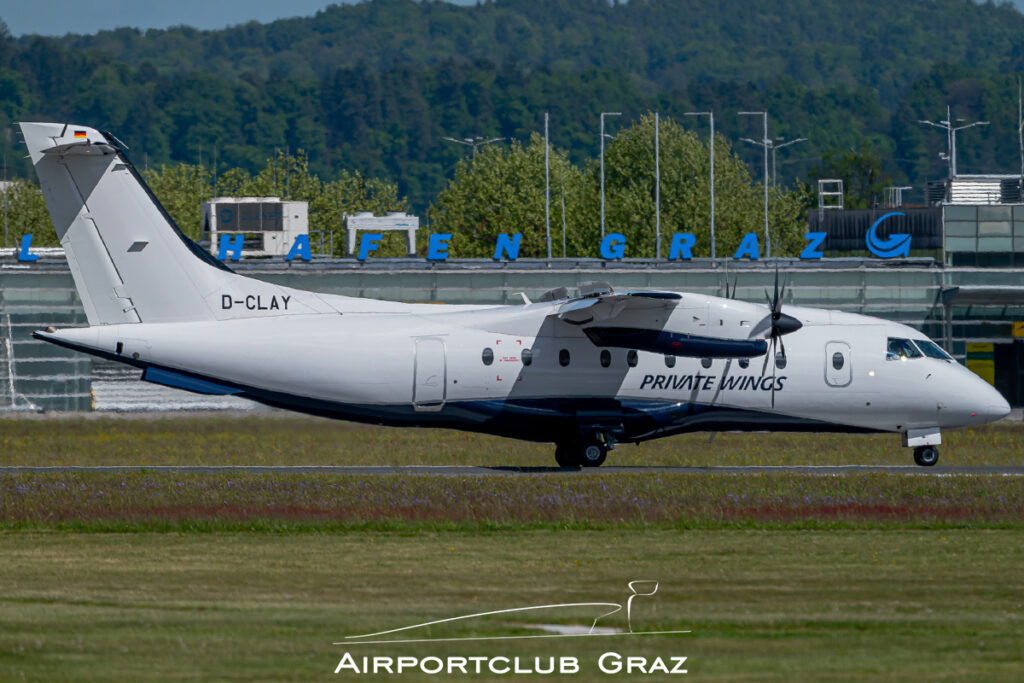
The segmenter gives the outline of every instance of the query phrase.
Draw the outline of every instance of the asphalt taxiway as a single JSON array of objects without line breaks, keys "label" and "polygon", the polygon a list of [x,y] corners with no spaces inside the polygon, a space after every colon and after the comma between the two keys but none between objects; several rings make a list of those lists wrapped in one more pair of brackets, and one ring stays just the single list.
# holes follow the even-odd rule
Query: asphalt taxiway
[{"label": "asphalt taxiway", "polygon": [[1024,466],[945,466],[923,467],[914,465],[896,466],[857,465],[817,466],[604,466],[596,468],[524,467],[500,466],[318,466],[214,466],[192,465],[154,466],[109,466],[1,466],[0,473],[44,472],[63,473],[95,472],[100,473],[124,473],[141,472],[203,474],[226,473],[277,474],[329,474],[345,476],[394,475],[473,476],[505,476],[562,473],[569,475],[576,473],[606,475],[630,473],[732,474],[736,475],[760,473],[794,473],[826,476],[865,473],[884,473],[915,476],[997,475],[1012,476],[1024,476]]}]

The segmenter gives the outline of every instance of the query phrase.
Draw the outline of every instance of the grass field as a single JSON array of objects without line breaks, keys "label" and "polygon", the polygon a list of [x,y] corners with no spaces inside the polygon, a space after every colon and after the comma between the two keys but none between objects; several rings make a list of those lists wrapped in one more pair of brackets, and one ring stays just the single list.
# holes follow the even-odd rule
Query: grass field
[{"label": "grass field", "polygon": [[[257,412],[250,415],[207,415],[171,414],[152,420],[135,415],[99,415],[90,417],[0,418],[0,465],[350,465],[435,465],[440,464],[522,466],[552,466],[554,446],[447,430],[403,429],[369,426],[269,412]],[[677,465],[912,464],[911,450],[902,447],[898,435],[790,434],[724,434],[717,434],[711,442],[707,434],[682,435],[637,445],[620,445],[609,455],[608,465]],[[940,463],[944,465],[1024,465],[1024,424],[1003,423],[979,429],[944,432]]]},{"label": "grass field", "polygon": [[[676,680],[678,676],[608,676],[596,667],[604,651],[648,658],[686,656],[689,677],[701,680],[1024,680],[1024,486],[1020,478],[985,474],[945,476],[879,473],[825,475],[778,472],[739,475],[702,472],[541,472],[495,476],[184,473],[0,472],[0,680],[305,680],[330,678],[341,656],[439,656],[578,657],[581,672],[569,680]],[[447,431],[396,430],[260,412],[250,416],[109,416],[0,419],[0,465],[112,465],[445,464],[551,466],[551,447]],[[335,646],[345,636],[469,613],[546,603],[624,601],[634,579],[658,580],[658,594],[634,602],[633,630],[692,630],[685,635]],[[615,450],[609,464],[909,464],[909,453],[890,436],[724,434],[683,436]],[[943,465],[1017,465],[1024,450],[1024,427],[1010,424],[944,435]],[[430,638],[538,635],[539,624],[589,625],[593,615],[567,613],[492,618],[429,629]],[[556,677],[483,674],[441,680],[552,680]],[[337,680],[439,680],[414,672],[400,676],[333,676]],[[627,628],[620,613],[598,625]]]},{"label": "grass field", "polygon": [[472,530],[527,528],[641,529],[651,527],[726,529],[740,527],[928,528],[971,527],[1024,529],[1024,489],[1020,478],[989,474],[951,477],[882,473],[826,475],[785,472],[738,474],[626,472],[608,475],[584,471],[494,476],[285,474],[275,473],[80,472],[0,473],[0,529],[47,528],[88,530],[193,529],[245,530],[269,529],[349,531],[370,528],[454,528]]},{"label": "grass field", "polygon": [[[577,656],[582,668],[575,680],[607,680],[596,668],[597,657],[610,650],[633,656],[687,656],[690,676],[703,680],[1020,680],[1024,675],[1024,533],[1017,531],[690,531],[648,530],[610,531],[397,532],[337,534],[210,533],[206,534],[6,532],[0,535],[0,678],[44,680],[305,680],[328,678],[345,650],[356,655]],[[634,604],[634,630],[693,630],[690,635],[444,644],[333,646],[345,636],[479,611],[561,602],[625,600],[628,580],[660,580],[659,593]],[[432,637],[536,633],[534,617],[429,631]],[[405,675],[390,680],[425,680],[425,676]],[[509,680],[509,675],[461,678]],[[612,618],[601,624],[624,626]]]}]

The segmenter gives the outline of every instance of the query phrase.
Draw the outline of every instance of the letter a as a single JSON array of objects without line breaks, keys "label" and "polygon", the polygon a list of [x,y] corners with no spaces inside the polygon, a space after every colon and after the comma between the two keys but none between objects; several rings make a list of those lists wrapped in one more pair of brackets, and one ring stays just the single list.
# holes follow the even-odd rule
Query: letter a
[{"label": "letter a", "polygon": [[297,254],[303,261],[311,261],[311,251],[308,234],[303,234],[297,236],[285,259],[287,261],[292,261]]},{"label": "letter a", "polygon": [[742,259],[744,256],[748,256],[751,260],[759,260],[759,247],[757,233],[746,233],[733,257],[736,260]]}]

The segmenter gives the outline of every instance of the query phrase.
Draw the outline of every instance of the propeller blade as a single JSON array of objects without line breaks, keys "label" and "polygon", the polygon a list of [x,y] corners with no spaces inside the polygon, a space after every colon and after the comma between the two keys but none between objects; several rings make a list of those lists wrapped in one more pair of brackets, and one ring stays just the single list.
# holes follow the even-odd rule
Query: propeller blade
[{"label": "propeller blade", "polygon": [[773,314],[779,311],[778,307],[780,302],[779,295],[779,276],[778,263],[776,260],[776,265],[774,281],[774,294],[772,310],[773,308]]},{"label": "propeller blade", "polygon": [[[778,366],[773,353],[773,370],[771,392],[771,406],[773,410],[775,406],[776,371]],[[782,355],[785,356],[784,345],[782,348]],[[782,338],[778,337],[779,344],[782,344]]]},{"label": "propeller blade", "polygon": [[770,359],[773,355],[775,343],[775,337],[773,336],[769,345],[769,347],[765,355],[765,359],[763,364],[761,376],[762,378],[765,376],[767,365]]}]

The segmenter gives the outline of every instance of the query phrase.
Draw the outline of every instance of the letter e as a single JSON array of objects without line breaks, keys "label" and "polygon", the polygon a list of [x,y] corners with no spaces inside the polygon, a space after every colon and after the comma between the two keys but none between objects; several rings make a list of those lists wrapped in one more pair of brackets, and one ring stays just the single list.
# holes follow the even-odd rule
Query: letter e
[{"label": "letter e", "polygon": [[427,260],[444,261],[448,259],[448,244],[452,237],[452,233],[437,233],[430,235],[429,239]]}]

